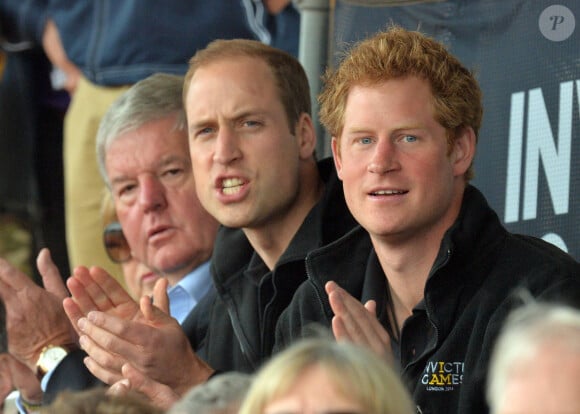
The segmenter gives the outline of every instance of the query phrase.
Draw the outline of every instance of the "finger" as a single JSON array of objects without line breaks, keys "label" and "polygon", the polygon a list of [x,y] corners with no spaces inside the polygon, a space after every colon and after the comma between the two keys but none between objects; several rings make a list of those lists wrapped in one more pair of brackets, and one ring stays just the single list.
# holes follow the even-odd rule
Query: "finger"
[{"label": "finger", "polygon": [[102,367],[94,360],[90,357],[86,357],[84,360],[85,365],[90,372],[97,378],[106,384],[113,384],[123,379],[119,372],[110,371]]},{"label": "finger", "polygon": [[154,307],[152,303],[152,298],[148,296],[143,296],[140,300],[140,309],[144,316],[146,320],[151,321],[154,319]]},{"label": "finger", "polygon": [[377,319],[376,314],[376,302],[373,300],[367,301],[364,306],[345,291],[337,285],[333,290],[328,300],[335,304],[333,308],[337,310],[336,322],[333,319],[333,330],[337,339],[346,339],[366,346],[379,355],[385,357],[391,354],[390,336],[386,330]]},{"label": "finger", "polygon": [[77,334],[80,335],[81,332],[78,326],[78,322],[81,318],[86,316],[81,310],[75,301],[71,298],[65,298],[63,301],[63,307],[65,312]]},{"label": "finger", "polygon": [[146,390],[152,389],[154,381],[148,377],[132,365],[129,363],[123,364],[122,371],[123,376],[131,385],[131,389],[142,393],[147,395]]},{"label": "finger", "polygon": [[352,304],[353,300],[361,306],[360,302],[356,301],[353,297],[341,288],[334,282],[327,282],[326,288],[328,295],[329,302],[333,311],[335,315],[343,317],[349,317],[348,313],[357,312],[356,304]]},{"label": "finger", "polygon": [[166,385],[162,384],[151,379],[130,364],[125,364],[122,370],[124,378],[128,379],[131,385],[131,388],[145,395],[152,404],[165,410],[167,410],[181,397],[179,395]]},{"label": "finger", "polygon": [[127,394],[131,389],[131,385],[129,380],[125,378],[124,378],[120,380],[111,385],[107,391],[106,392],[107,395],[116,396],[123,396]]},{"label": "finger", "polygon": [[372,323],[372,316],[361,303],[337,285],[330,290],[329,301],[332,308],[342,329],[340,332],[342,337],[346,337],[354,341],[369,344],[375,341]]},{"label": "finger", "polygon": [[178,323],[174,318],[170,316],[168,311],[160,309],[152,303],[149,297],[145,296],[140,299],[140,309],[147,323],[151,326],[160,326],[164,325],[168,323]]},{"label": "finger", "polygon": [[334,314],[338,316],[345,316],[349,312],[356,311],[356,307],[350,303],[350,299],[354,300],[358,303],[356,300],[336,283],[332,281],[328,281],[325,286],[325,289],[327,293],[330,304]]},{"label": "finger", "polygon": [[370,300],[366,302],[364,306],[371,315],[376,316],[376,301],[372,300]]},{"label": "finger", "polygon": [[143,355],[140,354],[143,345],[144,347],[152,335],[154,328],[141,323],[129,321],[110,315],[99,312],[90,312],[87,318],[82,318],[79,322],[79,327],[84,334],[91,338],[90,348],[86,349],[89,354],[94,357],[102,366],[115,370],[119,370],[123,362],[138,359]]},{"label": "finger", "polygon": [[332,318],[331,325],[332,331],[334,336],[337,341],[344,341],[348,340],[353,341],[348,335],[348,333],[345,327],[344,328],[344,324],[339,316],[335,316]]},{"label": "finger", "polygon": [[169,315],[169,298],[167,292],[168,284],[168,280],[165,278],[160,278],[155,284],[153,292],[153,302],[155,306],[165,313]]},{"label": "finger", "polygon": [[[78,325],[83,334],[88,336],[99,346],[112,353],[119,354],[122,349],[126,349],[129,345],[125,345],[130,335],[130,328],[131,322],[100,312],[90,312],[88,316],[79,320]],[[121,366],[116,367],[120,370]]]},{"label": "finger", "polygon": [[[105,295],[108,301],[115,306],[129,302],[134,302],[130,295],[128,293],[119,283],[116,279],[107,273],[104,269],[97,267],[92,267],[90,270],[90,274],[93,280]],[[103,311],[106,309],[98,309]]]},{"label": "finger", "polygon": [[328,282],[329,290],[329,300],[335,314],[340,314],[347,319],[351,319],[355,318],[364,317],[369,314],[360,301],[356,299],[346,291],[335,283],[333,282]]},{"label": "finger", "polygon": [[40,274],[42,278],[43,284],[46,290],[56,295],[58,298],[63,299],[69,296],[68,290],[66,288],[61,275],[56,265],[52,259],[48,248],[42,248],[38,255],[36,263]]},{"label": "finger", "polygon": [[[97,296],[104,296],[100,288],[95,284],[90,275],[89,270],[85,267],[78,267],[73,270],[73,275],[67,279],[66,284],[71,294],[73,299],[81,311],[84,315],[93,310],[99,310],[98,304],[94,301]],[[109,307],[113,305],[110,303]]]},{"label": "finger", "polygon": [[362,328],[360,319],[357,319],[352,313],[352,305],[350,308],[346,306],[344,299],[340,292],[336,289],[331,289],[328,298],[332,309],[335,315],[332,320],[332,328],[334,336],[338,340],[349,340],[358,343],[367,344],[368,340],[366,335]]},{"label": "finger", "polygon": [[88,335],[82,335],[79,339],[79,343],[81,347],[88,355],[94,363],[98,364],[100,368],[119,375],[121,374],[121,367],[126,361],[118,355],[111,352],[107,348],[103,348],[100,344]]},{"label": "finger", "polygon": [[325,284],[325,289],[327,294],[329,295],[339,287],[337,283],[333,281],[330,281]]}]

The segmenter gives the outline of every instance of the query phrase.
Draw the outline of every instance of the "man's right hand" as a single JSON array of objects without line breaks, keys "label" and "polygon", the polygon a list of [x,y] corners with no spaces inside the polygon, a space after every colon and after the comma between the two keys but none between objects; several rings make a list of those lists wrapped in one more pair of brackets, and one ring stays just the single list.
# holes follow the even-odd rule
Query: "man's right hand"
[{"label": "man's right hand", "polygon": [[41,249],[37,259],[37,264],[45,288],[38,286],[30,277],[13,266],[4,259],[0,259],[0,297],[4,302],[6,310],[6,327],[8,334],[8,348],[10,353],[28,367],[31,371],[35,371],[38,358],[43,348],[48,345],[62,345],[76,343],[78,337],[65,314],[62,305],[63,299],[68,296],[68,292],[63,282],[60,274],[47,249]]}]

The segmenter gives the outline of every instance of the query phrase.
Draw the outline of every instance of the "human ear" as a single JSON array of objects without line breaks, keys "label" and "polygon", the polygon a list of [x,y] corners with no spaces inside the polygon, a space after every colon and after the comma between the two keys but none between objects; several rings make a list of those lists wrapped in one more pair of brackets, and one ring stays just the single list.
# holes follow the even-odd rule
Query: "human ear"
[{"label": "human ear", "polygon": [[451,155],[453,164],[454,174],[456,176],[460,176],[465,174],[471,165],[475,156],[476,148],[476,137],[472,127],[464,127],[454,141],[452,153]]},{"label": "human ear", "polygon": [[338,177],[342,180],[342,161],[340,151],[340,147],[339,149],[340,144],[336,137],[334,135],[331,140],[331,149],[332,151],[334,164],[337,172]]},{"label": "human ear", "polygon": [[313,156],[316,146],[316,134],[311,117],[307,113],[302,113],[299,118],[296,124],[295,131],[297,142],[299,147],[299,151],[301,159],[307,159]]}]

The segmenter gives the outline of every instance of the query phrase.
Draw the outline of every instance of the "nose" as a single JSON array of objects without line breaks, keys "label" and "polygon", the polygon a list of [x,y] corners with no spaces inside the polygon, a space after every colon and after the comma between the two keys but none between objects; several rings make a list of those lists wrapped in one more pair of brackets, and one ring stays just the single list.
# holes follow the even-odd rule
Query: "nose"
[{"label": "nose", "polygon": [[383,174],[389,172],[398,168],[397,153],[396,145],[389,139],[379,139],[374,148],[373,153],[368,166],[368,171],[374,173]]},{"label": "nose", "polygon": [[214,161],[221,164],[228,164],[240,158],[241,158],[241,152],[239,146],[238,136],[232,128],[228,127],[221,127],[216,140],[216,145],[214,153]]},{"label": "nose", "polygon": [[145,212],[155,211],[164,208],[167,204],[165,193],[165,189],[159,178],[150,173],[141,178],[140,183],[139,202]]}]

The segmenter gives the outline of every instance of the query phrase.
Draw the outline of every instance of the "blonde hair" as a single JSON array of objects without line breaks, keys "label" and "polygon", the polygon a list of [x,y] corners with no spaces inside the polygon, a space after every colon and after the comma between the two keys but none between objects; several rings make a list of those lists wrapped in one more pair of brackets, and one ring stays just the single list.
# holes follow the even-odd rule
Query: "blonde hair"
[{"label": "blonde hair", "polygon": [[[322,92],[319,96],[321,122],[333,137],[339,140],[344,126],[344,115],[348,96],[351,89],[357,85],[369,86],[381,83],[389,80],[413,76],[429,81],[432,93],[436,119],[447,131],[449,150],[462,128],[471,127],[477,138],[483,114],[482,97],[480,88],[472,72],[465,68],[457,58],[450,54],[442,44],[416,31],[409,31],[397,26],[392,27],[358,43],[346,54],[336,70],[328,69],[323,78],[325,84]],[[473,177],[473,169],[471,166],[466,174],[467,181]]]},{"label": "blonde hair", "polygon": [[368,349],[349,343],[341,343],[328,339],[317,338],[301,340],[275,356],[258,372],[244,402],[241,407],[239,414],[253,414],[262,413],[267,405],[275,399],[284,395],[295,383],[303,372],[314,366],[320,367],[328,373],[338,393],[360,404],[364,413],[385,414],[410,414],[414,412],[410,396],[395,372],[382,360]]}]

